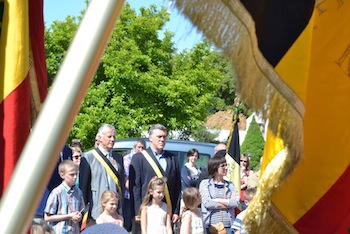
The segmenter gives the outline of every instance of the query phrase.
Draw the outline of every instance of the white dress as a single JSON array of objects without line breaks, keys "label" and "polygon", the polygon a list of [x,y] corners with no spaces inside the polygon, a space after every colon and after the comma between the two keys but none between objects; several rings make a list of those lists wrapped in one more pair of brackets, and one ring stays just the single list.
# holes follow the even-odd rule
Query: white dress
[{"label": "white dress", "polygon": [[[191,215],[191,234],[204,234],[205,232],[203,222],[202,216],[200,216],[193,214],[193,212],[189,210],[187,210],[183,215],[183,216],[187,215]],[[201,212],[199,208],[197,208],[197,213],[200,214],[201,214]]]},{"label": "white dress", "polygon": [[150,234],[167,234],[166,222],[167,216],[167,204],[163,202],[161,207],[160,207],[156,205],[151,205],[147,206],[147,233]]}]

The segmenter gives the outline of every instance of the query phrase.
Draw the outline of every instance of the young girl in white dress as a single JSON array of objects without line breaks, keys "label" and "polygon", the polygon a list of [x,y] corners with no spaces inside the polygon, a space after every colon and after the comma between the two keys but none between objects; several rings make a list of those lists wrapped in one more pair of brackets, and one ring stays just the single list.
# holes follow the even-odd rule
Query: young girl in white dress
[{"label": "young girl in white dress", "polygon": [[190,188],[186,188],[183,192],[183,200],[185,205],[183,213],[182,213],[180,234],[204,234],[205,232],[202,216],[202,213],[198,206],[201,202],[201,199],[200,194],[198,189],[194,187],[188,187]]},{"label": "young girl in white dress", "polygon": [[171,225],[170,212],[168,205],[162,201],[165,195],[164,193],[165,189],[165,182],[161,178],[155,177],[149,182],[148,187],[147,193],[140,208],[141,224],[141,230],[142,234],[172,234],[172,229]]},{"label": "young girl in white dress", "polygon": [[109,190],[107,190],[102,194],[101,199],[101,203],[102,207],[101,210],[102,212],[96,220],[96,224],[107,223],[111,223],[119,225],[119,226],[123,226],[123,217],[121,216],[117,213],[118,205],[118,201],[119,197],[117,193],[113,191]]}]

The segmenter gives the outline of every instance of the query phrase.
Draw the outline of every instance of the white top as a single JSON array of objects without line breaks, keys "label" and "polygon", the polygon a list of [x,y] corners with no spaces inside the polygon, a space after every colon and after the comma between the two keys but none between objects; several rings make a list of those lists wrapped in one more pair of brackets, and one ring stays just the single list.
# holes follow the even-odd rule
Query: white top
[{"label": "white top", "polygon": [[147,233],[162,234],[167,234],[166,222],[167,218],[167,204],[163,202],[162,207],[160,207],[156,205],[151,205],[147,206]]},{"label": "white top", "polygon": [[[203,221],[200,209],[198,208],[197,207],[197,212],[195,213],[189,210],[185,211],[182,216],[183,217],[187,215],[191,215],[191,234],[203,234],[205,233]],[[199,214],[200,214],[200,216],[196,215]]]}]

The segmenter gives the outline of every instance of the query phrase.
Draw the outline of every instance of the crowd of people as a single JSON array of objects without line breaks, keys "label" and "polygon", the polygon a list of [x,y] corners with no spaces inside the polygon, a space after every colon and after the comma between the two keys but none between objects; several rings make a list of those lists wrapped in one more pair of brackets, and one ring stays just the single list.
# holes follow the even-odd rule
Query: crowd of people
[{"label": "crowd of people", "polygon": [[[149,148],[143,139],[137,139],[131,152],[123,157],[112,150],[116,137],[116,131],[113,125],[103,124],[99,129],[95,139],[95,148],[85,153],[79,141],[73,141],[71,147],[64,146],[49,184],[43,196],[34,218],[31,233],[88,233],[89,229],[97,230],[100,224],[114,224],[133,234],[144,233],[160,234],[173,233],[187,234],[202,233],[212,233],[217,230],[219,224],[228,233],[246,233],[243,221],[246,206],[251,202],[256,190],[248,186],[247,177],[255,172],[249,171],[249,155],[242,153],[240,162],[241,170],[241,195],[232,182],[225,180],[228,168],[225,157],[226,145],[218,144],[206,167],[201,169],[197,164],[200,154],[197,149],[190,149],[187,154],[187,162],[180,168],[177,157],[164,149],[166,144],[167,132],[166,127],[160,124],[153,124],[149,131]],[[239,206],[242,211],[236,218],[236,211]]]}]

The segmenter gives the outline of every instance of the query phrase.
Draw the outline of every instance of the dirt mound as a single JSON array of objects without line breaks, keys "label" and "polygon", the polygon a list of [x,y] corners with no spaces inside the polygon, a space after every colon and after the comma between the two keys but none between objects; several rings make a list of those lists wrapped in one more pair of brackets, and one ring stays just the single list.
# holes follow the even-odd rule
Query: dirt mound
[{"label": "dirt mound", "polygon": [[[204,124],[204,126],[211,129],[230,130],[232,129],[232,121],[233,115],[232,117],[233,110],[228,110],[226,111],[219,111],[212,115],[208,116]],[[245,130],[246,126],[246,117],[240,113],[239,117],[240,121],[238,126],[240,130]]]},{"label": "dirt mound", "polygon": [[205,127],[213,129],[228,130],[230,130],[232,127],[232,110],[228,110],[226,111],[219,111],[212,115],[208,116],[204,125]]}]

